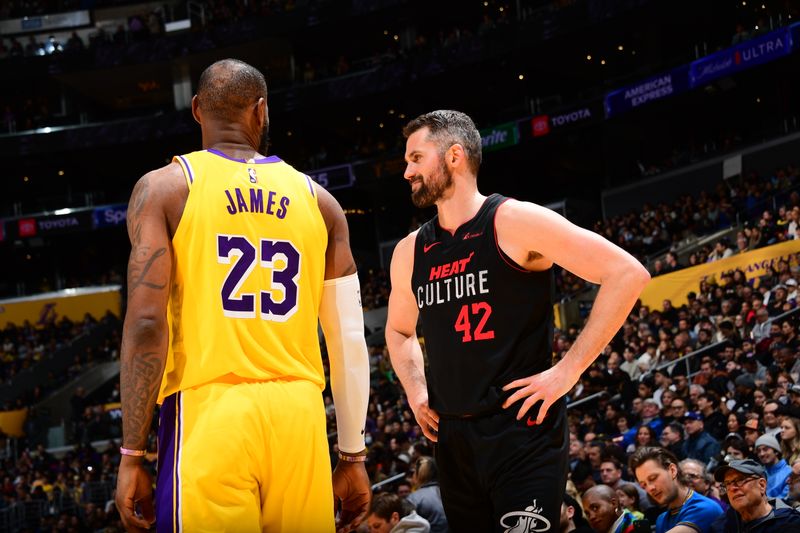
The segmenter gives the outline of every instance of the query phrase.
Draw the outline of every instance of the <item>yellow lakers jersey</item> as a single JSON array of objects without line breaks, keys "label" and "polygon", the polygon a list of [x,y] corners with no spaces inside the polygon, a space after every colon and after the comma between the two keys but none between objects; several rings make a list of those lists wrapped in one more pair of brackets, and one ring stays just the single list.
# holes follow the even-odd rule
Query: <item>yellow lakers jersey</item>
[{"label": "yellow lakers jersey", "polygon": [[317,333],[318,312],[324,276],[327,229],[317,203],[316,192],[310,179],[275,156],[249,161],[233,159],[216,150],[206,150],[175,157],[185,174],[190,189],[184,211],[172,241],[174,257],[173,277],[168,312],[171,339],[158,403],[175,392],[218,380],[306,379],[323,388],[325,384]]}]

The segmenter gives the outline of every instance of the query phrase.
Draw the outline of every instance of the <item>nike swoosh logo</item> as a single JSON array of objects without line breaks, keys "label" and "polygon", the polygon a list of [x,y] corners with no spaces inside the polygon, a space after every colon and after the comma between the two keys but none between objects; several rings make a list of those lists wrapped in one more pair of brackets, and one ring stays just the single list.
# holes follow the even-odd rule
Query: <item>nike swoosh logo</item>
[{"label": "nike swoosh logo", "polygon": [[426,253],[433,247],[439,244],[441,244],[441,241],[439,241],[426,245],[424,245],[423,249],[424,253]]}]

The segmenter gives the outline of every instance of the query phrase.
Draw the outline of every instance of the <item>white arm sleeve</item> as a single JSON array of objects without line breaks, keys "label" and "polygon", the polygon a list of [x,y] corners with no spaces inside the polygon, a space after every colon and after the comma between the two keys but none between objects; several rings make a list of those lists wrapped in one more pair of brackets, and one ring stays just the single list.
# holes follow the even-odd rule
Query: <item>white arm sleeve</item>
[{"label": "white arm sleeve", "polygon": [[364,432],[369,396],[370,378],[369,359],[364,334],[364,322],[357,274],[324,281],[319,316],[326,342],[330,363],[330,376],[337,423],[338,441],[340,451],[348,453],[361,452],[365,447]]}]

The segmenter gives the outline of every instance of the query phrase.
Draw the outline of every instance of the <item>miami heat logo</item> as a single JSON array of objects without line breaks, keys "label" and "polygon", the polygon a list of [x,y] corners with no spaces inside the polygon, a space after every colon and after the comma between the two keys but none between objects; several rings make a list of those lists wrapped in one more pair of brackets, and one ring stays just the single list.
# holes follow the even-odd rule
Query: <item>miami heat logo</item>
[{"label": "miami heat logo", "polygon": [[[527,506],[524,511],[514,511],[507,513],[500,518],[500,525],[505,528],[504,533],[532,533],[548,531],[551,526],[549,520],[541,516],[542,508],[537,506],[535,498],[532,506]],[[516,517],[516,522],[513,521]]]}]

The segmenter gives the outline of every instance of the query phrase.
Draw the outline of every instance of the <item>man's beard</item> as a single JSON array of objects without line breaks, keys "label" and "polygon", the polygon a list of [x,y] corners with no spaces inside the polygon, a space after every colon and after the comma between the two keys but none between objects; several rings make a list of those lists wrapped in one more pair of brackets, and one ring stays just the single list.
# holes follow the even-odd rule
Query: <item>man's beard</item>
[{"label": "man's beard", "polygon": [[268,155],[268,151],[270,146],[269,131],[269,120],[267,119],[264,123],[258,149],[258,152],[263,155]]},{"label": "man's beard", "polygon": [[415,179],[420,181],[420,186],[416,191],[412,191],[411,199],[414,205],[418,208],[426,208],[435,204],[444,194],[444,193],[453,183],[451,171],[447,167],[443,160],[436,175],[432,175],[427,181],[419,174]]}]

